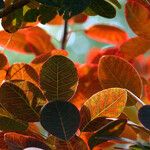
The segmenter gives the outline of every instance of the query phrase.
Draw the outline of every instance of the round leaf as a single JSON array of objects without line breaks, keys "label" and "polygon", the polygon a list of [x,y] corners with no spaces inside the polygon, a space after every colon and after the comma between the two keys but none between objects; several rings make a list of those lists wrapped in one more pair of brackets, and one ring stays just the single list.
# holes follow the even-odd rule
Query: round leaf
[{"label": "round leaf", "polygon": [[48,59],[44,64],[41,71],[40,76],[40,84],[43,89],[48,100],[50,101],[59,100],[57,99],[64,100],[68,100],[73,96],[75,91],[76,91],[78,81],[78,77],[76,69],[72,61],[67,58],[63,56],[57,55],[59,56],[54,56]]},{"label": "round leaf", "polygon": [[140,109],[138,113],[138,116],[140,121],[143,125],[144,127],[150,130],[150,105],[146,105],[141,108]]},{"label": "round leaf", "polygon": [[44,107],[41,112],[41,116],[40,121],[43,127],[51,134],[57,137],[66,141],[70,139],[75,133],[77,130],[79,126],[80,119],[80,115],[78,109],[72,104],[68,102],[64,101],[53,101],[55,102],[50,102],[44,106]]},{"label": "round leaf", "polygon": [[[116,87],[125,88],[127,89],[140,98],[142,93],[142,90],[143,88],[141,79],[138,73],[128,62],[123,59],[119,57],[113,56],[109,55],[111,56],[102,56],[99,62],[98,73],[99,80],[103,88],[109,88]],[[137,102],[132,96],[128,95],[128,100],[127,105],[133,105]]]}]

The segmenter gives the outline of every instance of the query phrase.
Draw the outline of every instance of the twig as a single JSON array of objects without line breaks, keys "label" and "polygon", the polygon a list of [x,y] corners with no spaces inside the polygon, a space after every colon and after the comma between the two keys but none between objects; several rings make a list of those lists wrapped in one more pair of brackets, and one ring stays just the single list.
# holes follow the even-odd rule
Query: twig
[{"label": "twig", "polygon": [[12,4],[5,8],[0,10],[0,18],[4,17],[13,12],[17,9],[20,9],[21,8],[30,2],[30,0],[21,0],[17,2],[16,2],[13,4]]},{"label": "twig", "polygon": [[67,40],[68,30],[68,21],[67,18],[64,22],[64,31],[62,41],[61,49],[65,49]]}]

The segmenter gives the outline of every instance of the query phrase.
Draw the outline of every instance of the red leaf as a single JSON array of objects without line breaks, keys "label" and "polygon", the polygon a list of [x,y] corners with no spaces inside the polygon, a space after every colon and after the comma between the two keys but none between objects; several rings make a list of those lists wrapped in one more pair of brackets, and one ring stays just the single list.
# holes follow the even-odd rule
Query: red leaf
[{"label": "red leaf", "polygon": [[4,136],[5,132],[0,132],[0,150],[8,150],[8,146],[6,144],[4,140]]},{"label": "red leaf", "polygon": [[85,29],[85,34],[90,38],[97,41],[98,42],[102,42],[110,44],[119,45],[120,45],[126,41],[127,41],[128,37],[127,33],[121,29],[117,27],[108,25],[103,25],[97,24],[99,25],[95,25],[86,30]]},{"label": "red leaf", "polygon": [[10,150],[18,150],[23,149],[29,147],[34,147],[41,148],[45,150],[50,150],[50,148],[42,141],[34,137],[30,136],[28,136],[12,132],[11,132],[4,134],[4,140],[8,146]]},{"label": "red leaf", "polygon": [[0,40],[0,46],[7,48],[9,50],[17,51],[23,53],[33,53],[37,55],[41,54],[41,53],[53,50],[54,48],[53,44],[50,42],[51,38],[44,30],[39,27],[30,27],[32,28],[28,28],[22,29],[15,33],[11,34],[8,33],[4,31],[0,31],[0,35],[1,39]]}]

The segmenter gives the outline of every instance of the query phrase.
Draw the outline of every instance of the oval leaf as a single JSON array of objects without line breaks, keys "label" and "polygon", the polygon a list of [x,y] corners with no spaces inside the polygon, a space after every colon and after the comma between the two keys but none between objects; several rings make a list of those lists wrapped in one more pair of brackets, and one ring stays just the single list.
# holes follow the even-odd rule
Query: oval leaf
[{"label": "oval leaf", "polygon": [[80,125],[80,129],[81,131],[85,131],[87,132],[89,127],[88,126],[91,122],[97,118],[101,117],[105,117],[114,118],[118,117],[122,112],[123,111],[126,104],[127,98],[127,92],[125,89],[117,88],[111,88],[109,89],[103,90],[99,92],[94,95],[89,99],[87,100],[83,106],[80,111],[81,120]]},{"label": "oval leaf", "polygon": [[54,56],[48,59],[44,64],[41,71],[40,76],[40,84],[43,89],[48,100],[50,101],[59,100],[57,99],[64,100],[68,100],[73,96],[75,91],[76,91],[78,81],[78,77],[76,69],[72,61],[67,58],[63,56],[57,55],[59,56]]},{"label": "oval leaf", "polygon": [[98,42],[102,42],[110,44],[119,45],[120,45],[126,41],[127,41],[128,37],[127,33],[121,29],[117,27],[108,25],[103,25],[97,24],[99,25],[95,25],[86,30],[85,29],[85,34],[90,38]]},{"label": "oval leaf", "polygon": [[3,107],[4,108],[10,113],[17,118],[24,121],[33,122],[39,121],[39,114],[33,109],[37,106],[34,106],[34,101],[31,102],[30,99],[27,98],[23,90],[19,88],[19,87],[12,83],[6,82],[5,82],[1,85],[0,90],[0,102]]},{"label": "oval leaf", "polygon": [[102,128],[91,136],[88,142],[91,149],[95,146],[99,144],[108,141],[105,139],[105,140],[101,138],[105,137],[106,138],[109,137],[107,138],[112,137],[119,136],[124,130],[125,126],[127,122],[126,120],[115,120],[117,121],[113,121]]},{"label": "oval leaf", "polygon": [[145,6],[138,2],[134,0],[130,1],[127,2],[125,8],[126,14],[125,12],[126,16],[126,19],[128,23],[131,28],[137,35],[147,39],[150,39],[150,30],[149,25],[150,27],[150,21],[149,16],[150,18],[150,13],[149,9],[145,7]]},{"label": "oval leaf", "polygon": [[57,137],[66,141],[70,139],[75,133],[77,130],[79,126],[80,119],[80,115],[78,109],[72,104],[68,102],[58,101],[53,101],[55,102],[50,102],[44,106],[44,107],[41,112],[41,116],[40,121],[43,127],[51,134]]},{"label": "oval leaf", "polygon": [[[140,98],[141,96],[143,87],[142,86],[142,82],[138,73],[128,62],[123,59],[119,57],[113,56],[109,55],[111,56],[104,56],[100,59],[99,63],[99,67],[98,74],[99,80],[103,88],[109,88],[116,87],[125,88],[129,90],[134,94]],[[137,102],[136,101],[133,97],[129,95],[127,105],[133,105]]]},{"label": "oval leaf", "polygon": [[140,121],[143,125],[144,127],[150,130],[150,105],[146,105],[142,107],[141,107],[138,113],[138,116]]}]

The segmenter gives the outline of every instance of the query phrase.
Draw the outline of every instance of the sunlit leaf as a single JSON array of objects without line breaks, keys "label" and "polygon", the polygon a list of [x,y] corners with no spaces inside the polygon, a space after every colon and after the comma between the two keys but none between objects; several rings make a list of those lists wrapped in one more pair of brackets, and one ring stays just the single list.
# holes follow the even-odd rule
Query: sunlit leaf
[{"label": "sunlit leaf", "polygon": [[125,58],[129,60],[134,58],[141,54],[143,54],[149,50],[150,50],[150,41],[139,37],[135,37],[130,39],[129,40],[121,45],[120,50],[124,55]]},{"label": "sunlit leaf", "polygon": [[1,39],[0,40],[0,46],[7,48],[5,49],[16,51],[22,53],[33,53],[37,55],[41,54],[41,53],[50,51],[54,49],[54,47],[52,43],[50,42],[51,38],[44,30],[39,27],[30,27],[32,28],[28,28],[22,29],[15,33],[11,34],[10,34],[4,31],[0,31],[0,35]]},{"label": "sunlit leaf", "polygon": [[39,115],[37,111],[35,110],[36,106],[33,104],[36,103],[32,100],[31,102],[26,95],[23,90],[14,84],[9,82],[5,82],[1,85],[0,90],[0,103],[2,106],[4,108],[10,113],[17,118],[21,120],[31,122],[35,122],[39,120]]},{"label": "sunlit leaf", "polygon": [[80,149],[84,150],[88,150],[86,143],[80,138],[77,136],[72,137],[69,141],[64,141],[57,138],[53,136],[49,136],[47,140],[47,143],[59,150],[80,150]]},{"label": "sunlit leaf", "polygon": [[6,79],[9,80],[24,80],[29,81],[35,84],[37,84],[39,80],[38,75],[34,69],[29,65],[24,63],[18,63],[14,64],[8,69]]},{"label": "sunlit leaf", "polygon": [[30,136],[28,136],[12,132],[8,132],[10,133],[5,133],[4,136],[4,140],[8,146],[10,148],[8,149],[15,150],[24,149],[30,147],[34,147],[41,148],[45,150],[51,150],[44,142],[34,137]]},{"label": "sunlit leaf", "polygon": [[150,11],[145,6],[138,2],[134,0],[135,1],[128,1],[126,4],[125,8],[126,14],[125,12],[126,16],[126,19],[129,25],[134,32],[138,35],[144,38],[149,39],[150,39],[150,30],[149,25],[150,27],[150,21],[149,17],[150,15]]},{"label": "sunlit leaf", "polygon": [[75,133],[77,130],[79,126],[80,119],[80,115],[78,109],[72,104],[68,102],[64,101],[53,101],[55,102],[50,102],[44,106],[44,107],[41,112],[41,116],[40,121],[43,127],[51,134],[57,137],[66,141],[70,139]]},{"label": "sunlit leaf", "polygon": [[150,114],[150,105],[146,105],[141,108],[140,109],[138,115],[140,121],[143,125],[144,127],[150,130],[150,116],[149,118]]},{"label": "sunlit leaf", "polygon": [[60,55],[58,55],[50,58],[46,61],[42,67],[42,69],[40,75],[40,84],[43,89],[48,100],[50,101],[59,100],[57,99],[64,100],[69,100],[74,94],[74,93],[76,90],[78,82],[78,78],[76,69],[72,61],[65,57]]},{"label": "sunlit leaf", "polygon": [[6,70],[0,70],[0,86],[4,80],[5,80],[7,72]]},{"label": "sunlit leaf", "polygon": [[108,141],[100,138],[102,137],[105,137],[118,136],[122,133],[124,129],[127,122],[126,120],[115,120],[117,121],[113,121],[102,128],[91,136],[88,142],[91,149],[95,146],[103,142]]},{"label": "sunlit leaf", "polygon": [[126,41],[127,41],[128,37],[127,33],[121,29],[117,27],[109,25],[104,25],[99,24],[92,26],[89,28],[85,30],[85,34],[90,38],[97,41],[98,42],[102,42],[110,44],[119,45],[120,45]]},{"label": "sunlit leaf", "polygon": [[119,116],[122,112],[126,104],[127,98],[127,93],[125,89],[117,88],[111,88],[99,92],[94,95],[84,103],[84,104],[80,111],[81,120],[80,125],[80,130],[83,131],[89,131],[85,129],[87,128],[88,129],[88,125],[95,119],[101,117],[110,117],[115,118]]},{"label": "sunlit leaf", "polygon": [[[123,59],[119,57],[113,56],[103,56],[100,60],[99,64],[99,68],[98,72],[99,80],[100,81],[103,88],[109,88],[116,87],[125,88],[129,90],[134,94],[139,97],[141,97],[142,91],[142,82],[138,73],[128,62]],[[136,102],[136,100],[132,97],[129,95],[128,96],[128,100],[127,105],[134,105]]]}]

